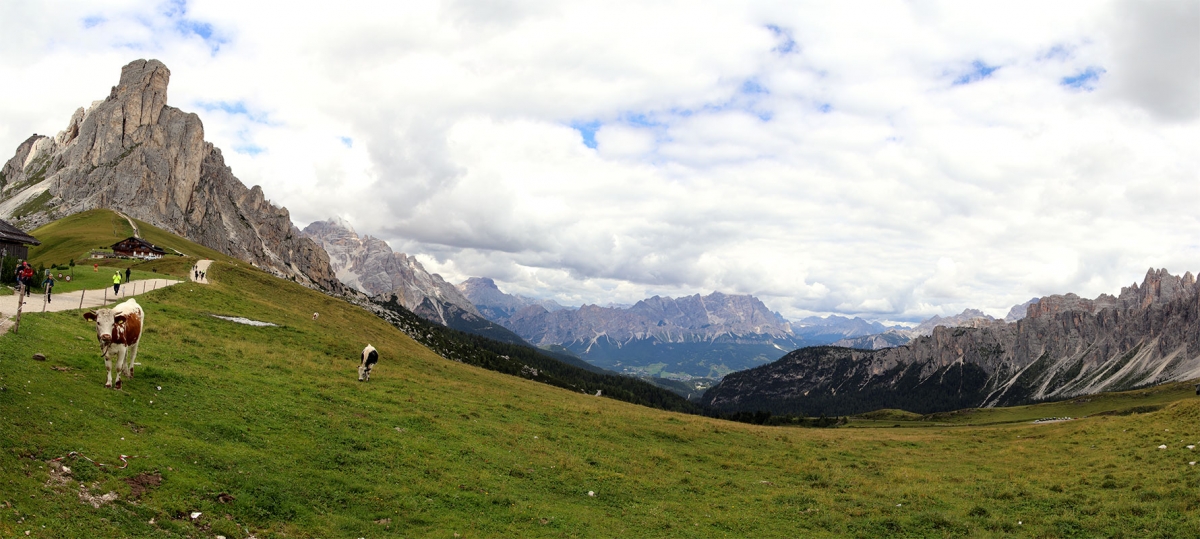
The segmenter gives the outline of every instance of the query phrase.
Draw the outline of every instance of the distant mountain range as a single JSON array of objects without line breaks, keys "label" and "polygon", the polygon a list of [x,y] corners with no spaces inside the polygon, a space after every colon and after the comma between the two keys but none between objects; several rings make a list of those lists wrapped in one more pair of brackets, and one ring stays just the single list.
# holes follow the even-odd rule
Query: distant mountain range
[{"label": "distant mountain range", "polygon": [[702,403],[717,410],[842,415],[884,408],[897,408],[923,413],[971,407],[1006,406],[1138,387],[1200,377],[1200,286],[1190,272],[1178,278],[1163,270],[1149,270],[1141,284],[1123,288],[1118,297],[1105,294],[1091,301],[1072,294],[1049,296],[1026,304],[1027,316],[1013,322],[975,318],[971,327],[935,327],[931,335],[918,337],[906,345],[875,351],[830,347],[802,348],[771,364],[728,375],[704,395]]},{"label": "distant mountain range", "polygon": [[767,363],[794,349],[887,330],[885,325],[856,318],[833,316],[825,318],[811,317],[792,324],[753,296],[716,293],[675,298],[654,296],[627,307],[586,305],[574,310],[555,303],[506,294],[489,278],[473,278],[459,285],[459,289],[489,319],[505,326],[533,344],[543,347],[561,347],[594,365],[627,374],[678,378],[718,378],[732,372]]}]

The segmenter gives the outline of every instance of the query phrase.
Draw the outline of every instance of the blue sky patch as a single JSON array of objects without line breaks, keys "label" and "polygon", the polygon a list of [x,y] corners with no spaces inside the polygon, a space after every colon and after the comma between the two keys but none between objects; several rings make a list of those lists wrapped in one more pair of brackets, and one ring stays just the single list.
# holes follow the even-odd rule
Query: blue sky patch
[{"label": "blue sky patch", "polygon": [[970,70],[962,74],[953,81],[952,85],[964,85],[983,80],[990,77],[992,73],[999,69],[1001,66],[990,66],[979,60],[972,62]]},{"label": "blue sky patch", "polygon": [[233,150],[238,153],[256,156],[265,151],[263,148],[253,143],[246,143],[244,144],[236,144],[233,146]]},{"label": "blue sky patch", "polygon": [[659,122],[646,113],[628,113],[622,117],[625,122],[637,127],[651,127],[663,125]]},{"label": "blue sky patch", "polygon": [[343,136],[339,138],[340,142],[347,148],[353,148],[353,141],[351,137]]},{"label": "blue sky patch", "polygon": [[210,102],[198,101],[196,106],[208,112],[221,111],[233,115],[240,115],[255,123],[267,125],[272,124],[266,112],[249,111],[242,101],[229,102],[227,101],[216,101]]},{"label": "blue sky patch", "polygon": [[817,110],[824,114],[830,113],[834,109],[830,103],[821,103],[817,105]]},{"label": "blue sky patch", "polygon": [[1039,59],[1044,60],[1050,60],[1065,61],[1073,56],[1073,48],[1069,46],[1061,44],[1056,44],[1039,56]]},{"label": "blue sky patch", "polygon": [[595,139],[595,134],[601,124],[597,119],[590,122],[573,122],[570,126],[581,134],[585,146],[594,149],[598,146]]},{"label": "blue sky patch", "polygon": [[[223,39],[210,23],[188,18],[188,8],[186,0],[168,0],[159,5],[159,12],[173,22],[175,32],[184,37],[198,37],[210,48],[210,54],[215,56],[219,51],[222,45],[226,44],[229,40]],[[142,23],[154,29],[148,21]]]},{"label": "blue sky patch", "polygon": [[772,51],[782,55],[784,55],[799,51],[799,47],[792,35],[791,32],[775,25],[767,25],[766,28],[775,36],[779,43]]},{"label": "blue sky patch", "polygon": [[1097,66],[1090,66],[1081,72],[1075,75],[1062,78],[1060,84],[1069,88],[1088,91],[1094,90],[1096,84],[1101,76],[1105,74],[1106,70]]},{"label": "blue sky patch", "polygon": [[742,84],[741,91],[744,94],[769,94],[768,90],[754,79],[751,79],[746,81]]},{"label": "blue sky patch", "polygon": [[85,29],[93,28],[102,24],[108,20],[103,17],[98,15],[94,16],[85,17],[82,22]]},{"label": "blue sky patch", "polygon": [[187,19],[177,21],[176,28],[185,36],[193,34],[198,36],[207,41],[211,39],[213,34],[213,28],[211,24]]}]

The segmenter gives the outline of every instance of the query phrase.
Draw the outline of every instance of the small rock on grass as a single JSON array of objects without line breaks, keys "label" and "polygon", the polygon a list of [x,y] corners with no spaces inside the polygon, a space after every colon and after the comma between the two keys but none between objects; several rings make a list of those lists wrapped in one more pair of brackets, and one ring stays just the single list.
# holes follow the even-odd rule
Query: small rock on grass
[{"label": "small rock on grass", "polygon": [[33,354],[32,359],[38,361],[46,361],[46,357],[44,354],[40,353],[37,353]]}]

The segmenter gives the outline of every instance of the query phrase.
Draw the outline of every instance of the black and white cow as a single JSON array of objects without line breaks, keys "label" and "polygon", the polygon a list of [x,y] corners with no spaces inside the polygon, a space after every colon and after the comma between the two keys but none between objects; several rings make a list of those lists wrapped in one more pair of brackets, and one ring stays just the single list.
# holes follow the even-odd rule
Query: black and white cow
[{"label": "black and white cow", "polygon": [[378,361],[378,355],[377,351],[372,345],[368,344],[362,351],[361,362],[358,370],[359,376],[358,381],[369,381],[370,374]]},{"label": "black and white cow", "polygon": [[[105,308],[82,314],[85,319],[95,323],[98,340],[101,346],[101,354],[105,361],[108,375],[105,387],[121,389],[122,385],[121,376],[133,379],[133,369],[145,320],[143,310],[135,299],[130,299],[110,309]],[[113,368],[111,356],[117,355],[117,372],[115,384],[113,378]]]}]

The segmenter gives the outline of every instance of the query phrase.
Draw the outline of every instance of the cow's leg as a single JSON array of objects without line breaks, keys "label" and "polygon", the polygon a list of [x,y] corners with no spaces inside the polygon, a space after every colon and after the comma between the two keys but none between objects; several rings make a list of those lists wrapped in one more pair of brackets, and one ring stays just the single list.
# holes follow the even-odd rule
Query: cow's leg
[{"label": "cow's leg", "polygon": [[126,375],[129,379],[133,379],[134,375],[134,369],[138,348],[140,341],[133,344],[130,348],[130,356],[127,363]]},{"label": "cow's leg", "polygon": [[117,369],[116,379],[113,387],[118,390],[122,388],[121,374],[125,371],[125,360],[128,348],[123,346],[118,352]]},{"label": "cow's leg", "polygon": [[104,357],[107,375],[107,378],[105,386],[107,388],[113,388],[112,361],[110,355],[110,353],[106,351],[103,356]]}]

